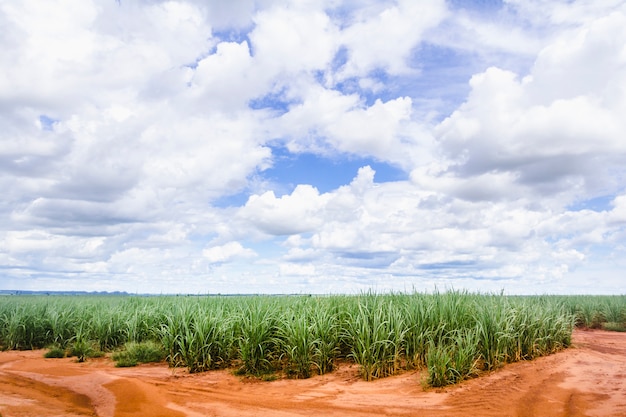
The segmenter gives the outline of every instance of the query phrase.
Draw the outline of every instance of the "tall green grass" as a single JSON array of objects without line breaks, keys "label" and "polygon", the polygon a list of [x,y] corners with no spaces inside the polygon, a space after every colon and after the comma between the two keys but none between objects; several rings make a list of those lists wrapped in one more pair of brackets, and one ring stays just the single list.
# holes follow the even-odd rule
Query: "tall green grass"
[{"label": "tall green grass", "polygon": [[242,363],[241,372],[253,374],[262,374],[273,370],[273,362],[279,359],[281,354],[280,348],[281,344],[278,336],[280,321],[278,314],[279,305],[267,302],[268,298],[258,298],[242,304],[237,319],[236,337],[239,357]]},{"label": "tall green grass", "polygon": [[354,311],[349,312],[345,328],[345,335],[351,348],[350,356],[361,368],[361,374],[365,380],[370,380],[391,375],[399,371],[404,349],[404,338],[408,328],[401,310],[389,299],[369,295],[364,297],[362,301],[358,303]]},{"label": "tall green grass", "polygon": [[570,345],[573,326],[622,329],[626,323],[626,297],[548,296],[517,297],[451,291],[442,293],[385,294],[367,293],[354,296],[321,296],[187,297],[173,296],[151,297],[120,297],[5,296],[0,298],[0,348],[5,349],[34,349],[53,346],[67,351],[92,349],[118,352],[145,342],[155,343],[162,347],[170,366],[187,368],[191,373],[223,368],[234,368],[245,374],[261,375],[273,372],[282,372],[291,377],[304,378],[333,371],[338,361],[352,361],[358,364],[363,378],[370,380],[395,374],[407,369],[422,369],[427,373],[426,382],[433,387],[455,383],[508,363],[553,353]]},{"label": "tall green grass", "polygon": [[608,326],[617,330],[626,331],[626,295],[620,295],[618,296],[564,296],[556,297],[563,303],[570,313],[574,315],[578,327],[595,329],[604,328]]}]

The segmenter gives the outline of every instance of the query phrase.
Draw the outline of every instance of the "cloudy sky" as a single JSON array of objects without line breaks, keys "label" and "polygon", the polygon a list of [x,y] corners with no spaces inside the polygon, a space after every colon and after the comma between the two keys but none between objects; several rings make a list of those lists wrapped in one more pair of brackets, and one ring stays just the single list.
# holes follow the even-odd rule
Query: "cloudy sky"
[{"label": "cloudy sky", "polygon": [[0,289],[117,291],[164,293],[353,293],[363,291],[461,289],[515,293],[626,293],[626,5],[623,0],[479,0],[475,1],[235,0],[0,0]]}]

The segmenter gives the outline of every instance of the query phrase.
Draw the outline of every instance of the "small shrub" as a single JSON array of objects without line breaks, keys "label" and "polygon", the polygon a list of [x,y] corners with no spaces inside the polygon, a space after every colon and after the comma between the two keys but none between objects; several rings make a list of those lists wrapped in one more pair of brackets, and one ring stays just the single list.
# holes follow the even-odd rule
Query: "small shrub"
[{"label": "small shrub", "polygon": [[78,362],[85,362],[86,358],[90,356],[93,350],[90,342],[84,339],[80,339],[73,342],[70,349],[69,356],[76,356]]},{"label": "small shrub", "polygon": [[613,322],[606,322],[608,323],[604,323],[603,328],[604,330],[622,332],[626,332],[626,327],[624,324]]},{"label": "small shrub", "polygon": [[125,345],[125,350],[112,354],[112,358],[116,363],[116,367],[130,367],[135,366],[140,363],[144,363],[159,362],[165,359],[166,353],[162,345],[152,341],[140,342],[142,343],[130,342]]},{"label": "small shrub", "polygon": [[115,363],[115,367],[133,367],[139,364],[137,360],[130,356],[129,352],[124,351],[120,351],[113,354],[112,359]]},{"label": "small shrub", "polygon": [[104,352],[100,351],[96,346],[98,345],[95,342],[87,340],[81,338],[77,338],[71,345],[69,353],[69,356],[73,357],[77,357],[77,362],[84,362],[88,358],[95,358],[104,356]]},{"label": "small shrub", "polygon": [[431,342],[426,356],[428,371],[428,384],[433,387],[442,387],[451,384],[455,382],[452,353],[450,348],[445,346],[436,346]]},{"label": "small shrub", "polygon": [[261,380],[266,382],[270,382],[275,381],[279,379],[278,375],[277,375],[273,373],[267,373],[269,374],[264,374],[261,376]]},{"label": "small shrub", "polygon": [[272,361],[278,352],[277,345],[278,340],[275,335],[276,331],[276,310],[271,306],[257,302],[247,305],[242,309],[238,318],[239,322],[239,336],[237,341],[239,356],[242,362],[242,368],[243,372],[253,375],[260,375],[273,371]]},{"label": "small shrub", "polygon": [[453,339],[449,340],[447,344],[436,346],[431,342],[426,356],[428,371],[428,384],[433,387],[442,387],[448,385],[457,383],[465,379],[475,377],[478,371],[477,362],[478,364],[477,335],[476,330],[468,330],[458,333]]},{"label": "small shrub", "polygon": [[49,349],[44,355],[45,358],[64,358],[65,356],[65,350],[57,346],[56,346],[49,348]]}]

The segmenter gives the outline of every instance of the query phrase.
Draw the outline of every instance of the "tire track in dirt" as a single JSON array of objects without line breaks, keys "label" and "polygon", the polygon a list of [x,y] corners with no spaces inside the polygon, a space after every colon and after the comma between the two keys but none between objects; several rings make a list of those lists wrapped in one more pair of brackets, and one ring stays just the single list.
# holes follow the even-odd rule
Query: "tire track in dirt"
[{"label": "tire track in dirt", "polygon": [[0,374],[0,412],[3,417],[18,416],[56,416],[79,417],[97,415],[91,404],[89,397],[70,390],[53,386],[17,375],[6,375]]},{"label": "tire track in dirt", "polygon": [[[626,380],[624,376],[626,368],[626,334],[591,331],[576,331],[574,337],[574,347],[560,353],[530,361],[511,364],[490,375],[463,383],[459,388],[452,393],[450,403],[455,409],[468,411],[481,410],[481,416],[514,416],[518,417],[537,416],[573,416],[626,416]],[[509,410],[503,410],[502,404],[510,404]]]}]

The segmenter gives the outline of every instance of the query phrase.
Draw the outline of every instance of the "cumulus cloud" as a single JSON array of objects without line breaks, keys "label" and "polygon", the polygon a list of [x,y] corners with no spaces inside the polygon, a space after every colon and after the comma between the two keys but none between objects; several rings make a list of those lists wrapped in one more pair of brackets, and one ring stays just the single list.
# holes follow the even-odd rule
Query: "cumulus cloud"
[{"label": "cumulus cloud", "polygon": [[[588,291],[585,272],[601,270],[609,277],[597,290],[609,292],[620,288],[616,271],[623,267],[626,212],[624,185],[626,90],[626,10],[621,2],[508,2],[492,8],[439,1],[311,2],[244,1],[207,3],[193,0],[99,3],[86,0],[0,2],[0,125],[0,266],[10,288],[179,291],[266,292],[316,292],[427,288],[439,284],[465,288],[523,292],[535,284],[549,292]],[[314,171],[299,185],[287,177],[271,178],[267,171],[281,162],[273,148],[293,154],[308,153],[337,162],[364,161],[345,184],[320,193]],[[372,168],[376,164],[402,172],[392,181]]]},{"label": "cumulus cloud", "polygon": [[384,102],[377,100],[370,106],[364,105],[356,95],[346,96],[337,91],[316,87],[305,96],[302,103],[292,107],[290,111],[281,117],[280,135],[291,137],[287,145],[294,151],[326,152],[329,146],[332,151],[338,151],[358,155],[372,156],[381,159],[402,163],[406,161],[406,154],[402,156],[396,154],[397,150],[401,146],[403,127],[410,121],[412,102],[409,97],[402,97]]},{"label": "cumulus cloud", "polygon": [[[483,176],[490,173],[508,173],[512,190],[530,184],[533,190],[547,194],[590,195],[615,191],[619,184],[614,183],[613,170],[622,170],[618,161],[623,157],[625,150],[621,136],[626,127],[621,116],[624,105],[624,94],[614,92],[624,84],[623,68],[626,63],[622,57],[623,42],[615,42],[615,36],[626,41],[622,26],[626,15],[618,13],[593,22],[548,46],[541,51],[530,74],[520,78],[517,74],[494,67],[470,79],[471,92],[464,104],[437,127],[436,132],[448,156],[454,162],[446,172],[457,172],[461,182],[472,181],[468,176]],[[586,70],[599,61],[603,71]],[[600,54],[602,58],[589,57],[589,53]]]},{"label": "cumulus cloud", "polygon": [[260,195],[252,195],[239,214],[243,218],[264,232],[274,235],[288,235],[301,233],[313,230],[321,225],[323,219],[318,215],[319,209],[324,203],[325,197],[320,195],[316,189],[308,185],[298,185],[292,194],[276,198],[272,190]]},{"label": "cumulus cloud", "polygon": [[202,255],[212,263],[217,263],[226,262],[236,258],[243,258],[256,256],[256,254],[253,250],[245,248],[238,242],[229,242],[220,246],[215,246],[204,249]]},{"label": "cumulus cloud", "polygon": [[306,6],[301,9],[297,7],[293,8],[274,7],[267,10],[260,11],[255,17],[255,28],[250,35],[255,57],[259,66],[260,71],[267,71],[274,74],[288,75],[302,71],[308,71],[325,68],[333,57],[337,48],[337,29],[325,12]]},{"label": "cumulus cloud", "polygon": [[424,32],[435,26],[443,20],[447,13],[445,2],[441,1],[434,1],[427,4],[420,4],[407,0],[403,0],[370,14],[358,14],[354,23],[341,32],[342,44],[347,47],[348,58],[337,77],[344,78],[358,76],[366,76],[371,71],[381,68],[392,74],[402,73],[412,70],[407,63],[411,50],[417,46],[424,36]]}]

